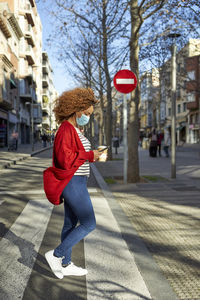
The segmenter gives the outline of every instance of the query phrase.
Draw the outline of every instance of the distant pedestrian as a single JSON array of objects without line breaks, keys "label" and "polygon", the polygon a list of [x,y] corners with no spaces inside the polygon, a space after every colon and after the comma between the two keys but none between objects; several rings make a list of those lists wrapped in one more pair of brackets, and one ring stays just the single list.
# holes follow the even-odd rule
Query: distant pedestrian
[{"label": "distant pedestrian", "polygon": [[116,135],[114,138],[113,136],[113,146],[115,149],[115,154],[118,154],[119,143],[119,139]]},{"label": "distant pedestrian", "polygon": [[149,151],[149,155],[152,157],[156,157],[157,155],[157,136],[155,128],[150,136],[150,142]]},{"label": "distant pedestrian", "polygon": [[169,157],[169,148],[171,144],[170,134],[169,132],[169,128],[165,128],[164,133],[164,145],[163,149],[165,153],[166,157]]},{"label": "distant pedestrian", "polygon": [[12,137],[13,141],[14,148],[17,152],[18,146],[18,132],[14,130],[13,129]]},{"label": "distant pedestrian", "polygon": [[161,147],[164,136],[162,132],[159,131],[157,135],[157,145],[160,158],[161,156]]},{"label": "distant pedestrian", "polygon": [[43,146],[44,148],[47,147],[48,136],[44,133],[42,136]]},{"label": "distant pedestrian", "polygon": [[81,132],[78,127],[88,124],[90,117],[94,110],[93,105],[97,102],[91,89],[77,88],[73,90],[64,92],[56,101],[54,110],[57,122],[61,124],[55,136],[53,152],[53,167],[50,167],[44,171],[44,190],[49,201],[56,205],[58,205],[64,202],[64,210],[65,212],[64,223],[61,235],[61,243],[53,250],[48,251],[45,255],[47,261],[56,277],[61,279],[65,276],[73,275],[78,276],[82,276],[87,274],[87,270],[76,266],[71,261],[72,247],[85,237],[88,233],[95,229],[96,222],[92,204],[87,188],[87,183],[90,172],[89,162],[96,162],[102,153],[97,150],[91,150],[91,145],[89,141]]}]

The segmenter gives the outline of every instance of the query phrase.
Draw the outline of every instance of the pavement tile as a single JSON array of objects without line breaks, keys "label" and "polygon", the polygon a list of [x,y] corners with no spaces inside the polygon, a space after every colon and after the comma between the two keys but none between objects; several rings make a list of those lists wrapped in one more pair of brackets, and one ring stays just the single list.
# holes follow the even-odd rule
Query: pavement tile
[{"label": "pavement tile", "polygon": [[[168,179],[168,181],[152,183],[128,184],[124,184],[118,180],[116,184],[109,185],[110,188],[115,198],[122,208],[140,237],[145,243],[150,252],[166,278],[177,295],[178,299],[185,300],[200,299],[200,238],[199,234],[200,222],[200,161],[197,150],[196,155],[191,151],[182,153],[178,153],[177,166],[177,179],[173,180],[170,179],[170,162],[161,158],[153,159],[149,157],[147,151],[140,151],[140,167],[142,175],[158,174]],[[123,161],[112,161],[114,162],[97,163],[96,166],[103,177],[113,177],[123,175]]]}]

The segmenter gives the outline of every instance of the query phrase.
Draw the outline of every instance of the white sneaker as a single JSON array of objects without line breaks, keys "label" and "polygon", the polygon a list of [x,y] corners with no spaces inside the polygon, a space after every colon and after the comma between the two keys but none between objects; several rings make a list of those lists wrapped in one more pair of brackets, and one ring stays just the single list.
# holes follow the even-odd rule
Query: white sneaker
[{"label": "white sneaker", "polygon": [[58,258],[53,255],[54,250],[51,250],[46,253],[45,252],[45,257],[52,271],[55,275],[57,278],[61,279],[63,278],[62,267],[62,258]]},{"label": "white sneaker", "polygon": [[71,276],[69,275],[78,276],[83,276],[87,274],[88,272],[87,270],[80,267],[75,266],[72,262],[67,266],[66,267],[62,267],[62,274],[65,276]]}]

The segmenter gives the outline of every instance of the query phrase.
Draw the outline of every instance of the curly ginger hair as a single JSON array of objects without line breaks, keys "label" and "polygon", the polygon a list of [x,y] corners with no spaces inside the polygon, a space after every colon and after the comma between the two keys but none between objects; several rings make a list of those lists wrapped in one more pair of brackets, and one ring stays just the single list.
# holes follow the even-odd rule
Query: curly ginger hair
[{"label": "curly ginger hair", "polygon": [[55,106],[53,110],[54,112],[57,123],[60,124],[64,121],[68,119],[76,112],[82,111],[87,109],[92,105],[93,105],[99,101],[95,98],[93,90],[90,88],[75,88],[75,89],[63,92],[60,97],[58,97],[55,101]]}]

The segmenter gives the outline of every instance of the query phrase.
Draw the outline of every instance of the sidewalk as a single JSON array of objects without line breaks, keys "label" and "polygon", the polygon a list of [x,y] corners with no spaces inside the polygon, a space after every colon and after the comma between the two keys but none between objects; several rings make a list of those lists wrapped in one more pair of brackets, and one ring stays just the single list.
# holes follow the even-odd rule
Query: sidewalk
[{"label": "sidewalk", "polygon": [[[138,267],[153,299],[164,299],[169,300],[177,298],[182,300],[191,299],[200,299],[200,250],[199,246],[200,242],[199,232],[200,222],[200,158],[197,150],[183,152],[177,151],[177,179],[170,179],[171,169],[170,159],[164,157],[150,158],[147,150],[139,149],[140,167],[140,172],[142,176],[146,176],[147,183],[128,184],[124,184],[122,179],[123,171],[123,160],[120,160],[123,156],[123,149],[121,148],[120,153],[116,156],[118,160],[109,161],[105,163],[96,162],[95,165],[100,173],[107,182],[112,182],[110,179],[114,180],[114,184],[105,185],[102,189],[107,195],[107,199],[110,206],[113,207],[113,203],[117,203],[127,217],[132,227],[132,233],[124,221],[119,221],[124,237],[135,258]],[[141,244],[146,247],[138,246],[138,238]],[[120,209],[118,209],[119,213],[118,221],[121,217]]]},{"label": "sidewalk", "polygon": [[52,146],[49,145],[45,148],[44,149],[41,142],[39,142],[34,144],[34,151],[32,151],[32,145],[30,144],[20,144],[18,147],[17,151],[8,151],[7,147],[1,148],[0,149],[0,169],[3,169],[8,167],[13,164],[16,164],[18,160],[19,161],[26,159],[31,156],[33,156],[52,147]]}]

